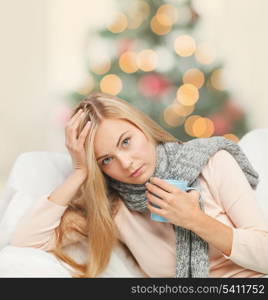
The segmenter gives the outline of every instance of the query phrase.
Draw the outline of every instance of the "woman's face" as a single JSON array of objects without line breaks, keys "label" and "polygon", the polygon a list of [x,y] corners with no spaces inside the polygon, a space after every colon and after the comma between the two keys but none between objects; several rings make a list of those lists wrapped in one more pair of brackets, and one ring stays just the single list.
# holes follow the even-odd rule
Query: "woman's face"
[{"label": "woman's face", "polygon": [[[94,150],[97,161],[102,171],[109,176],[121,182],[133,184],[144,184],[153,175],[155,168],[156,151],[155,143],[147,139],[143,132],[129,122],[124,120],[116,119],[104,119],[97,130],[95,138]],[[136,177],[130,175],[140,167],[142,166],[141,170]]]}]

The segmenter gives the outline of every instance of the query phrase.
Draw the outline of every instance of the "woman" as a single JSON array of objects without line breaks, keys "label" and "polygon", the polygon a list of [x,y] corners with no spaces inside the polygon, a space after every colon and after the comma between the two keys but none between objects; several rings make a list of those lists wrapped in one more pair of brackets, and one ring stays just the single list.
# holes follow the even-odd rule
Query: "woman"
[{"label": "woman", "polygon": [[[36,247],[51,252],[77,270],[73,277],[96,277],[104,271],[108,263],[114,246],[119,242],[126,246],[145,276],[152,277],[261,277],[268,273],[268,226],[257,206],[254,191],[258,182],[258,176],[241,150],[238,145],[222,137],[214,137],[207,139],[197,139],[184,143],[174,137],[141,112],[120,98],[102,93],[93,93],[79,103],[66,127],[66,146],[72,158],[73,171],[63,184],[56,188],[50,195],[46,195],[37,202],[22,219],[10,243],[15,246]],[[76,242],[86,242],[88,249],[88,256],[85,264],[79,264],[64,252],[64,247]],[[168,183],[164,179],[184,180],[189,185],[198,189],[186,192]],[[151,219],[151,212],[166,218],[169,222],[156,222]]]}]

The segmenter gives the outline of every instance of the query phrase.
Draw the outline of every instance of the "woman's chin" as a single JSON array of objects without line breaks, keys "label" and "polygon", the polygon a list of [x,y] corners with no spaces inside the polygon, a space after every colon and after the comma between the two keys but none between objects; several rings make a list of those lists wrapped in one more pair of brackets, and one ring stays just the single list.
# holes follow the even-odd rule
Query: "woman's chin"
[{"label": "woman's chin", "polygon": [[135,178],[134,176],[132,179],[132,183],[135,184],[144,184],[149,181],[149,178],[153,175],[153,171],[148,170],[147,165],[145,168],[144,166],[144,171],[140,175]]}]

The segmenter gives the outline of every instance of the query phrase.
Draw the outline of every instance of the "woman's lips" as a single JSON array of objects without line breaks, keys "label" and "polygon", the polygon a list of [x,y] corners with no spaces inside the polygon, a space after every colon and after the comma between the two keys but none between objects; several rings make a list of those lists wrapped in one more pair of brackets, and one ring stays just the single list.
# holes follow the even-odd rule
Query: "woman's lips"
[{"label": "woman's lips", "polygon": [[142,165],[138,170],[131,174],[131,177],[136,177],[142,174],[143,173],[144,165]]}]

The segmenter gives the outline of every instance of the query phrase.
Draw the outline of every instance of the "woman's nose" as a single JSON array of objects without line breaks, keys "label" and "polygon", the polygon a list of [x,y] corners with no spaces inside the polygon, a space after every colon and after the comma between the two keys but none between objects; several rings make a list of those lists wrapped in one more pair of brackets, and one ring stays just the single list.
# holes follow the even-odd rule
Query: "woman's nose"
[{"label": "woman's nose", "polygon": [[120,161],[123,168],[128,169],[130,168],[133,161],[130,157],[125,155],[121,155],[119,158]]}]

